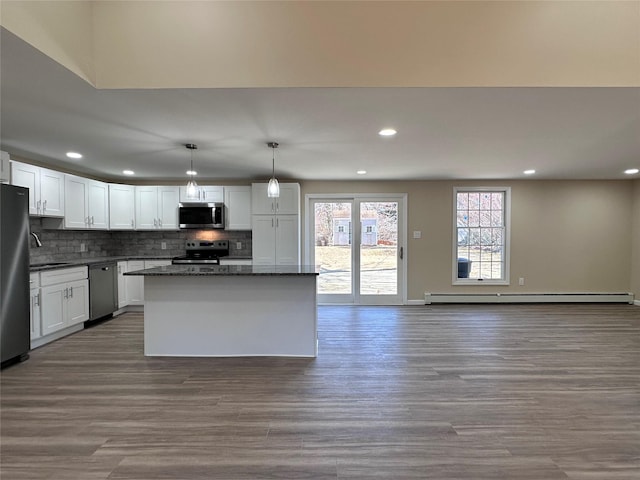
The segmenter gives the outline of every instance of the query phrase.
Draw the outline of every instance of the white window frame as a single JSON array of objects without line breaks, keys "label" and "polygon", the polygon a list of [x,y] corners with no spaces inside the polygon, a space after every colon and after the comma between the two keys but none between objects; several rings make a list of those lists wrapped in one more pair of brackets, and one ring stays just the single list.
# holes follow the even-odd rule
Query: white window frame
[{"label": "white window frame", "polygon": [[[452,217],[452,285],[510,285],[510,236],[511,214],[511,187],[464,187],[454,187],[453,192]],[[504,244],[503,260],[504,262],[503,279],[482,279],[458,278],[458,264],[457,257],[458,251],[457,244],[458,240],[457,223],[457,194],[465,192],[500,192],[504,193]]]}]

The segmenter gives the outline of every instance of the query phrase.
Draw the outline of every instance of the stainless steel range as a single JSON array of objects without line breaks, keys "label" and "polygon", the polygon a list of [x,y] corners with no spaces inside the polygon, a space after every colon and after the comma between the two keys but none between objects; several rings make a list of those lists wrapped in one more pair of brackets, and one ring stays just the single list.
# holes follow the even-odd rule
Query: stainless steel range
[{"label": "stainless steel range", "polygon": [[173,264],[211,264],[220,265],[220,257],[224,257],[229,255],[229,244],[228,240],[203,241],[199,240],[190,240],[186,242],[186,255],[171,259]]}]

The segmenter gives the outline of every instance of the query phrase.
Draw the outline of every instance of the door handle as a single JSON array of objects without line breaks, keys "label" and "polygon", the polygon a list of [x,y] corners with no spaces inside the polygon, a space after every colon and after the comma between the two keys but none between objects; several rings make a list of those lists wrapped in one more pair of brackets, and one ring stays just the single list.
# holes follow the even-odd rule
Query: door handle
[{"label": "door handle", "polygon": [[94,216],[91,216],[91,225],[94,225]]},{"label": "door handle", "polygon": [[161,229],[162,226],[162,220],[160,219],[158,219],[158,224]]},{"label": "door handle", "polygon": [[403,257],[403,247],[400,247],[399,253],[399,257],[402,261]]},{"label": "door handle", "polygon": [[65,288],[64,293],[64,297],[65,299],[69,298],[69,289],[67,288]]},{"label": "door handle", "polygon": [[70,287],[70,297],[73,298],[73,287]]},{"label": "door handle", "polygon": [[154,218],[154,227],[157,227],[157,219]]},{"label": "door handle", "polygon": [[43,214],[46,210],[47,204],[47,200],[44,200],[43,205]]}]

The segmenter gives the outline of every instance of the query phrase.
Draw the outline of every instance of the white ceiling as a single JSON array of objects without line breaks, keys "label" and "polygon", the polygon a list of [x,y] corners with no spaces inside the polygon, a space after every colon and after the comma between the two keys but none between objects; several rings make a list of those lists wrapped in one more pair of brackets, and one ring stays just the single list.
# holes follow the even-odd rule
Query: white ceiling
[{"label": "white ceiling", "polygon": [[[184,180],[190,157],[184,143],[196,143],[199,148],[193,157],[199,180],[267,179],[271,172],[271,152],[265,142],[276,141],[282,146],[276,151],[276,174],[282,178],[329,180],[508,179],[523,178],[522,170],[533,168],[540,179],[606,179],[629,178],[621,172],[630,167],[640,168],[640,88],[313,88],[98,90],[2,28],[1,47],[1,148],[13,155],[110,180],[126,181],[122,169],[134,169],[136,180]],[[395,127],[399,133],[393,138],[380,138],[377,133],[383,127]],[[64,154],[71,149],[85,154],[83,160],[67,160]],[[368,170],[365,176],[355,175],[358,169]]]}]

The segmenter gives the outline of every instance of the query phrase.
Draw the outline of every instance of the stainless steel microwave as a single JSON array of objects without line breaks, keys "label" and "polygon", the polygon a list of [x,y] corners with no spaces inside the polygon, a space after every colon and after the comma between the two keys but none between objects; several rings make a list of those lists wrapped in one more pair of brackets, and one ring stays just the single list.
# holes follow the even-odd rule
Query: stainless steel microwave
[{"label": "stainless steel microwave", "polygon": [[179,203],[179,229],[224,229],[224,203]]}]

